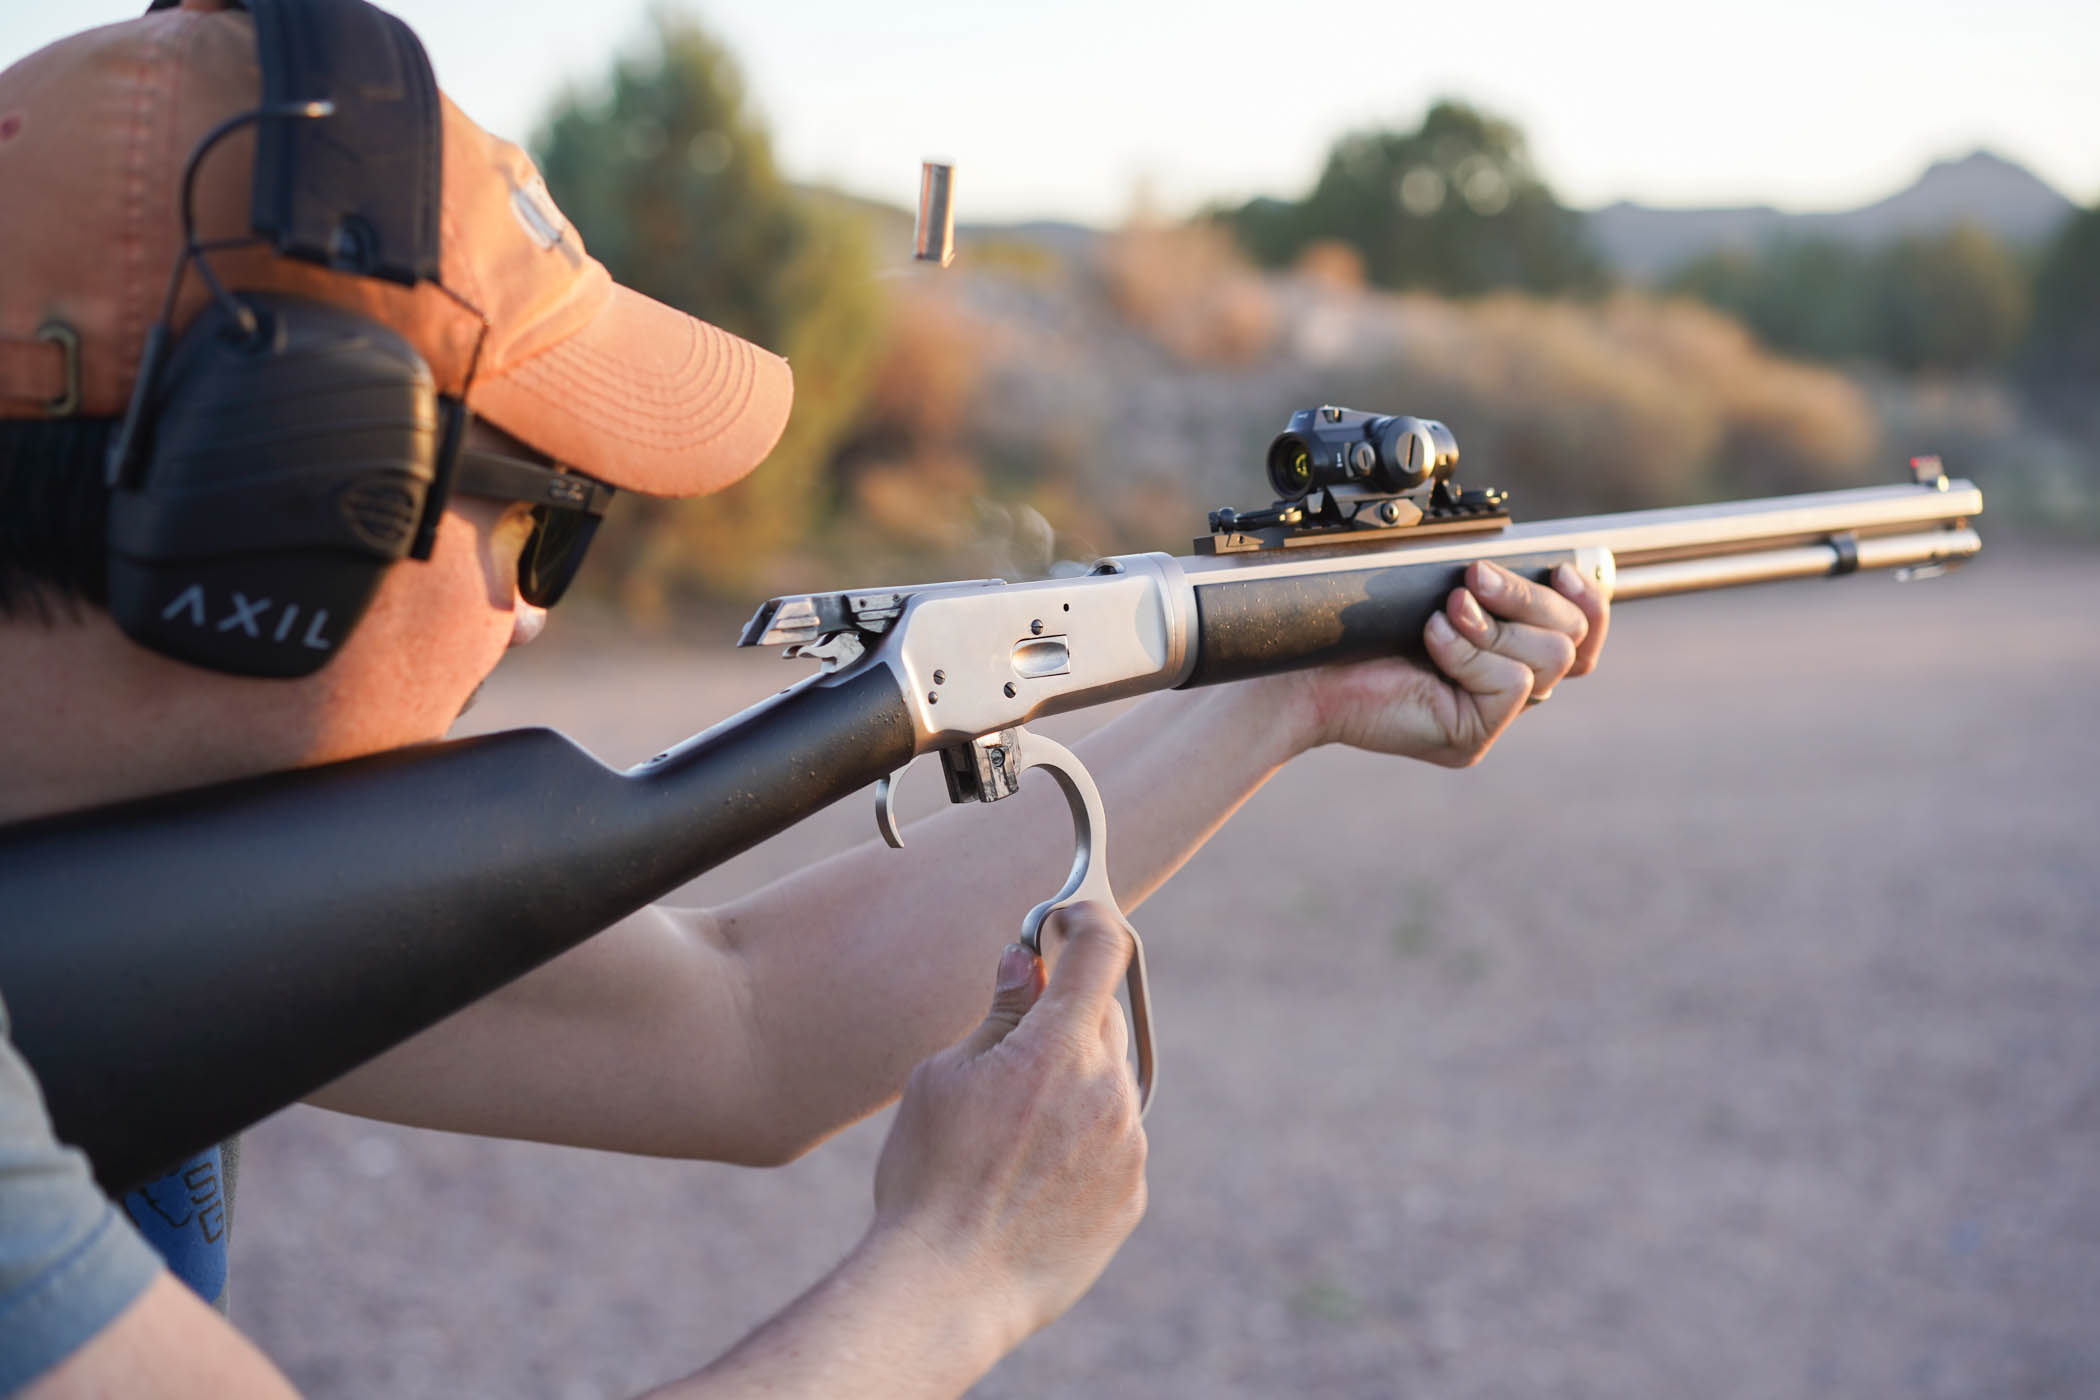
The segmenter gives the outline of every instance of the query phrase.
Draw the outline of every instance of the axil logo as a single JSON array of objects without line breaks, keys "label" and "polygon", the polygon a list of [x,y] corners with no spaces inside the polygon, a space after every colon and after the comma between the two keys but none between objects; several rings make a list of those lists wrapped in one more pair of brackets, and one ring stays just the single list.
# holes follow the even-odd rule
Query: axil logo
[{"label": "axil logo", "polygon": [[255,639],[325,651],[334,645],[325,634],[330,612],[323,607],[306,614],[304,630],[300,631],[301,605],[295,602],[279,602],[269,597],[252,598],[237,590],[231,591],[229,610],[214,616],[203,584],[194,582],[173,598],[160,613],[163,621],[185,620],[198,629],[229,633],[238,632]]}]

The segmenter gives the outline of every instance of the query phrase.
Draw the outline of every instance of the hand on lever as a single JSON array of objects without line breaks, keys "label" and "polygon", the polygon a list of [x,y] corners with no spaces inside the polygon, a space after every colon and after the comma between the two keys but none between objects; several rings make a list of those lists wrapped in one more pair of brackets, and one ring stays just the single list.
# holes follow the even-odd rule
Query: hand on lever
[{"label": "hand on lever", "polygon": [[1009,1347],[1060,1315],[1095,1281],[1144,1211],[1146,1139],[1139,1122],[1136,1086],[1125,1057],[1127,1029],[1116,995],[1132,950],[1118,922],[1082,903],[1059,912],[1050,923],[1064,945],[1046,982],[1042,961],[1017,944],[1004,950],[992,1010],[974,1032],[914,1070],[877,1169],[875,1235],[910,1240],[959,1270],[968,1292],[1001,1315]]}]

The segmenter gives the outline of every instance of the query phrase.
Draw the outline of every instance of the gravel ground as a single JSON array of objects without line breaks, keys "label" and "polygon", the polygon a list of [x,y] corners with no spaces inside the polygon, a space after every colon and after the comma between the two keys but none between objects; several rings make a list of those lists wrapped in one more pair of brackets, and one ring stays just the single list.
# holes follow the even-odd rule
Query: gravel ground
[{"label": "gravel ground", "polygon": [[[2100,1397],[2100,559],[2006,554],[1930,586],[1867,579],[1630,605],[1598,677],[1570,685],[1472,773],[1321,752],[1287,770],[1138,916],[1151,950],[1165,1076],[1151,1126],[1151,1212],[1092,1295],[988,1377],[978,1396],[1319,1397]],[[856,1127],[789,1168],[764,1172],[405,1131],[297,1108],[249,1137],[235,1243],[235,1316],[313,1396],[576,1397],[622,1395],[694,1368],[812,1281],[860,1232],[884,1118]],[[498,676],[475,724],[555,723],[613,762],[630,762],[792,677],[786,664],[711,651],[593,649],[559,641]],[[855,800],[708,877],[699,893],[727,894],[869,833],[866,804]]]}]

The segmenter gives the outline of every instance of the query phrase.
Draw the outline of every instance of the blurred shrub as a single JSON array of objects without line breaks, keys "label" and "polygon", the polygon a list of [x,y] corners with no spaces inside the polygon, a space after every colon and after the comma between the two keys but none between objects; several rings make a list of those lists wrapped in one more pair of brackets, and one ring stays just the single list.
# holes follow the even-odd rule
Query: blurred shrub
[{"label": "blurred shrub", "polygon": [[1860,376],[1882,426],[1887,456],[1892,463],[1917,454],[1939,455],[1951,473],[1977,481],[1988,504],[1983,528],[1992,549],[1998,548],[2009,528],[2062,541],[2100,543],[2100,472],[2095,469],[2093,441],[2064,436],[2024,409],[2019,392],[1991,375],[1910,377],[1884,370]]},{"label": "blurred shrub", "polygon": [[808,533],[828,506],[825,464],[863,394],[875,347],[878,303],[865,242],[857,222],[840,210],[803,197],[779,177],[762,123],[745,107],[743,79],[726,51],[690,20],[658,12],[645,56],[617,62],[602,100],[573,94],[560,101],[535,146],[552,194],[617,280],[789,357],[795,372],[797,402],[784,437],[755,479],[701,501],[623,500],[592,563],[611,572],[630,612],[659,613],[669,592],[690,587],[750,589],[766,559]]},{"label": "blurred shrub", "polygon": [[851,508],[865,527],[892,540],[911,553],[949,554],[967,545],[975,525],[972,504],[982,496],[983,483],[973,457],[961,450],[926,447],[905,459],[867,462],[855,474],[851,487]]},{"label": "blurred shrub", "polygon": [[1307,244],[1295,259],[1292,269],[1297,275],[1330,290],[1349,292],[1362,290],[1368,282],[1362,256],[1349,244],[1333,239],[1323,239]]},{"label": "blurred shrub", "polygon": [[1605,334],[1666,368],[1678,393],[1714,416],[1719,434],[1710,459],[1716,480],[1730,490],[1761,493],[1819,489],[1843,483],[1867,465],[1876,447],[1876,427],[1868,402],[1851,378],[1769,354],[1740,324],[1689,301],[1622,293],[1602,305],[1600,318]]},{"label": "blurred shrub", "polygon": [[983,492],[982,474],[964,436],[975,406],[987,347],[998,338],[998,329],[971,315],[952,294],[947,276],[893,281],[884,309],[881,341],[860,413],[843,436],[833,465],[843,500],[831,545],[865,557],[871,552],[942,557],[963,546],[972,528],[971,502]]},{"label": "blurred shrub", "polygon": [[2003,365],[2023,334],[2030,309],[2026,276],[2015,255],[1987,231],[1966,224],[1942,234],[1911,236],[1869,250],[1831,241],[1780,241],[1753,254],[1737,251],[1716,253],[1690,264],[1669,281],[1670,290],[1698,298],[1742,318],[1768,347],[1821,359],[1873,359],[1907,372],[1966,372]]},{"label": "blurred shrub", "polygon": [[1621,293],[1593,305],[1504,294],[1475,303],[1451,303],[1418,296],[1398,299],[1384,310],[1399,328],[1382,370],[1345,386],[1365,407],[1431,414],[1450,422],[1462,445],[1461,480],[1513,489],[1521,516],[1664,505],[1720,496],[1812,489],[1859,480],[1875,451],[1876,429],[1868,403],[1849,379],[1837,373],[1781,360],[1759,347],[1737,322],[1692,302]]},{"label": "blurred shrub", "polygon": [[951,445],[960,439],[983,375],[988,351],[1002,336],[1002,329],[971,312],[946,287],[925,279],[895,284],[884,309],[881,341],[861,413],[841,451],[841,461],[849,467],[853,457],[870,449],[894,453],[925,445]]},{"label": "blurred shrub", "polygon": [[1335,144],[1311,193],[1300,202],[1260,198],[1219,216],[1254,258],[1268,266],[1287,266],[1318,240],[1336,240],[1357,250],[1369,281],[1387,288],[1422,288],[1462,297],[1509,287],[1544,293],[1594,290],[1604,285],[1603,268],[1586,241],[1581,216],[1560,206],[1531,163],[1523,136],[1515,125],[1455,101],[1435,104],[1414,132],[1381,130],[1353,133]]},{"label": "blurred shrub", "polygon": [[1184,363],[1228,365],[1252,362],[1267,350],[1275,336],[1275,308],[1263,279],[1253,271],[1225,231],[1205,224],[1163,225],[1139,223],[1106,238],[1098,259],[1098,269],[1113,309]]}]

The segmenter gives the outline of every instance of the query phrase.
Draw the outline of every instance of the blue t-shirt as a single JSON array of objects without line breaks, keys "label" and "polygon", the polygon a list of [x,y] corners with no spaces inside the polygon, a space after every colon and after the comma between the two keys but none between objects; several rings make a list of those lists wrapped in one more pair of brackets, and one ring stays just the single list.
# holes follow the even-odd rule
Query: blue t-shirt
[{"label": "blue t-shirt", "polygon": [[5,1005],[0,1003],[0,1396],[10,1395],[59,1363],[115,1320],[159,1274],[162,1261],[97,1187],[82,1153],[57,1143],[36,1081],[8,1038]]},{"label": "blue t-shirt", "polygon": [[124,1197],[122,1204],[133,1224],[162,1257],[171,1271],[207,1302],[223,1310],[227,1278],[231,1190],[220,1147],[214,1146]]}]

